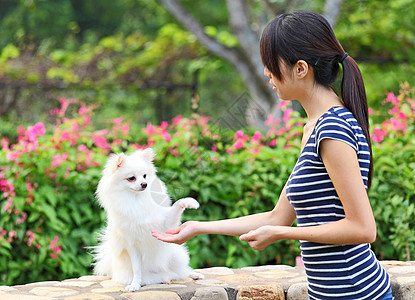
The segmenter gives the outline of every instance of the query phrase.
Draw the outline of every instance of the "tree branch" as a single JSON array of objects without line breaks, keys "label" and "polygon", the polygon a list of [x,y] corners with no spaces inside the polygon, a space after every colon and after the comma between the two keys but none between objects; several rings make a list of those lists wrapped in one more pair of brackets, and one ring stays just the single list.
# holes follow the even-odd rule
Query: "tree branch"
[{"label": "tree branch", "polygon": [[194,34],[199,42],[206,47],[209,51],[218,56],[230,62],[235,65],[235,64],[239,63],[240,58],[237,50],[227,47],[216,40],[208,36],[198,21],[195,20],[183,7],[180,3],[175,0],[159,0],[162,5],[190,32]]},{"label": "tree branch", "polygon": [[227,0],[227,4],[229,17],[229,23],[231,27],[233,32],[237,37],[240,43],[242,49],[248,60],[251,64],[257,75],[262,76],[263,70],[262,64],[259,51],[259,37],[251,28],[250,18],[245,2],[242,0]]}]

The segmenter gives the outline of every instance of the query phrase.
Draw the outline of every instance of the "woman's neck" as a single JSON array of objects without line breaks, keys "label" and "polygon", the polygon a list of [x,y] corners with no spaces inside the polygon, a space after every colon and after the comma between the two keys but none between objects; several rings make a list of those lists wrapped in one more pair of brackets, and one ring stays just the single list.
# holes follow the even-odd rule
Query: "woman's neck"
[{"label": "woman's neck", "polygon": [[304,109],[307,115],[308,122],[309,124],[314,123],[326,112],[332,107],[337,106],[344,106],[341,100],[331,88],[327,88],[323,86],[319,85],[314,85],[313,88],[309,89],[307,93],[304,93],[304,96],[299,99],[298,100]]}]

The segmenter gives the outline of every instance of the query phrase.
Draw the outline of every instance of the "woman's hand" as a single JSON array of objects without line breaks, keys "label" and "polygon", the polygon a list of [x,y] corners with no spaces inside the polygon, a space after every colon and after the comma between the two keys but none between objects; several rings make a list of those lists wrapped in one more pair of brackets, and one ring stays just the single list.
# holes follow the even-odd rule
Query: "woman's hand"
[{"label": "woman's hand", "polygon": [[184,243],[198,234],[197,230],[197,226],[198,222],[194,221],[189,221],[184,223],[180,226],[176,228],[167,230],[165,233],[161,232],[157,230],[152,230],[152,233],[153,237],[157,238],[158,240],[170,243],[182,244]]},{"label": "woman's hand", "polygon": [[267,225],[258,228],[240,236],[240,241],[245,241],[255,250],[264,250],[268,246],[273,243],[281,239],[282,239],[282,232],[285,226],[275,226]]}]

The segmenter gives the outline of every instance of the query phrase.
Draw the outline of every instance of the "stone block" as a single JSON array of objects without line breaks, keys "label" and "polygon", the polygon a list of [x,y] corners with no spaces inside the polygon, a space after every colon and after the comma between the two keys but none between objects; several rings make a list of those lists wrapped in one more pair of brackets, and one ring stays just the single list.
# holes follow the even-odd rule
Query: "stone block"
[{"label": "stone block", "polygon": [[195,293],[191,300],[228,300],[228,296],[226,291],[224,288],[220,287],[207,287],[203,288],[200,288],[196,289]]},{"label": "stone block", "polygon": [[143,292],[134,292],[121,294],[121,299],[132,300],[181,300],[181,299],[175,292],[163,291],[145,291]]},{"label": "stone block", "polygon": [[415,277],[411,276],[412,277],[399,277],[395,279],[397,280],[392,280],[392,285],[393,295],[395,298],[395,300],[415,300]]},{"label": "stone block", "polygon": [[290,286],[287,292],[287,300],[307,300],[309,299],[307,289],[308,284],[303,282],[304,283],[296,283]]},{"label": "stone block", "polygon": [[250,300],[254,299],[269,300],[285,300],[284,290],[281,283],[275,282],[268,283],[264,283],[250,284],[242,285],[238,286],[238,292],[236,300]]}]

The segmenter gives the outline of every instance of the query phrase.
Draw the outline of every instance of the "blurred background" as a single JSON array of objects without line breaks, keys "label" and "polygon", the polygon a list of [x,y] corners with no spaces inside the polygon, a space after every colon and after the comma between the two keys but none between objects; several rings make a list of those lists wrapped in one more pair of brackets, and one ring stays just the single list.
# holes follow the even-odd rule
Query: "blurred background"
[{"label": "blurred background", "polygon": [[[157,154],[155,161],[159,176],[166,184],[173,200],[190,195],[201,203],[200,209],[185,211],[183,220],[214,220],[237,217],[272,209],[298,157],[305,114],[298,106],[279,102],[264,75],[259,53],[259,39],[264,26],[277,15],[299,9],[317,11],[328,19],[345,50],[358,62],[365,82],[369,104],[375,171],[369,196],[377,224],[377,241],[371,245],[378,258],[384,260],[412,260],[415,255],[415,140],[415,0],[166,0],[0,0],[0,284],[10,285],[46,280],[60,280],[92,273],[90,247],[96,245],[98,232],[105,224],[106,214],[95,200],[94,193],[108,155],[113,152],[129,152],[151,146]],[[202,235],[187,241],[191,266],[195,268],[222,266],[237,268],[253,265],[278,264],[295,265],[300,252],[298,241],[280,241],[260,252],[255,251],[236,237]]]},{"label": "blurred background", "polygon": [[[381,100],[389,90],[398,92],[400,82],[408,81],[412,86],[415,80],[415,1],[407,0],[312,0],[213,0],[209,1],[99,0],[0,0],[0,104],[1,130],[4,135],[11,125],[30,123],[46,117],[45,112],[57,106],[57,97],[77,98],[84,102],[99,105],[95,113],[104,120],[121,116],[134,123],[159,122],[171,119],[178,114],[188,116],[192,113],[192,97],[194,101],[193,108],[203,115],[216,116],[246,92],[252,101],[269,111],[278,114],[275,104],[276,96],[267,85],[259,55],[258,46],[260,34],[267,23],[278,14],[298,9],[318,11],[327,17],[344,48],[360,65],[367,89],[369,105],[373,108],[381,108]],[[263,127],[263,117],[247,119],[249,125]]]}]

